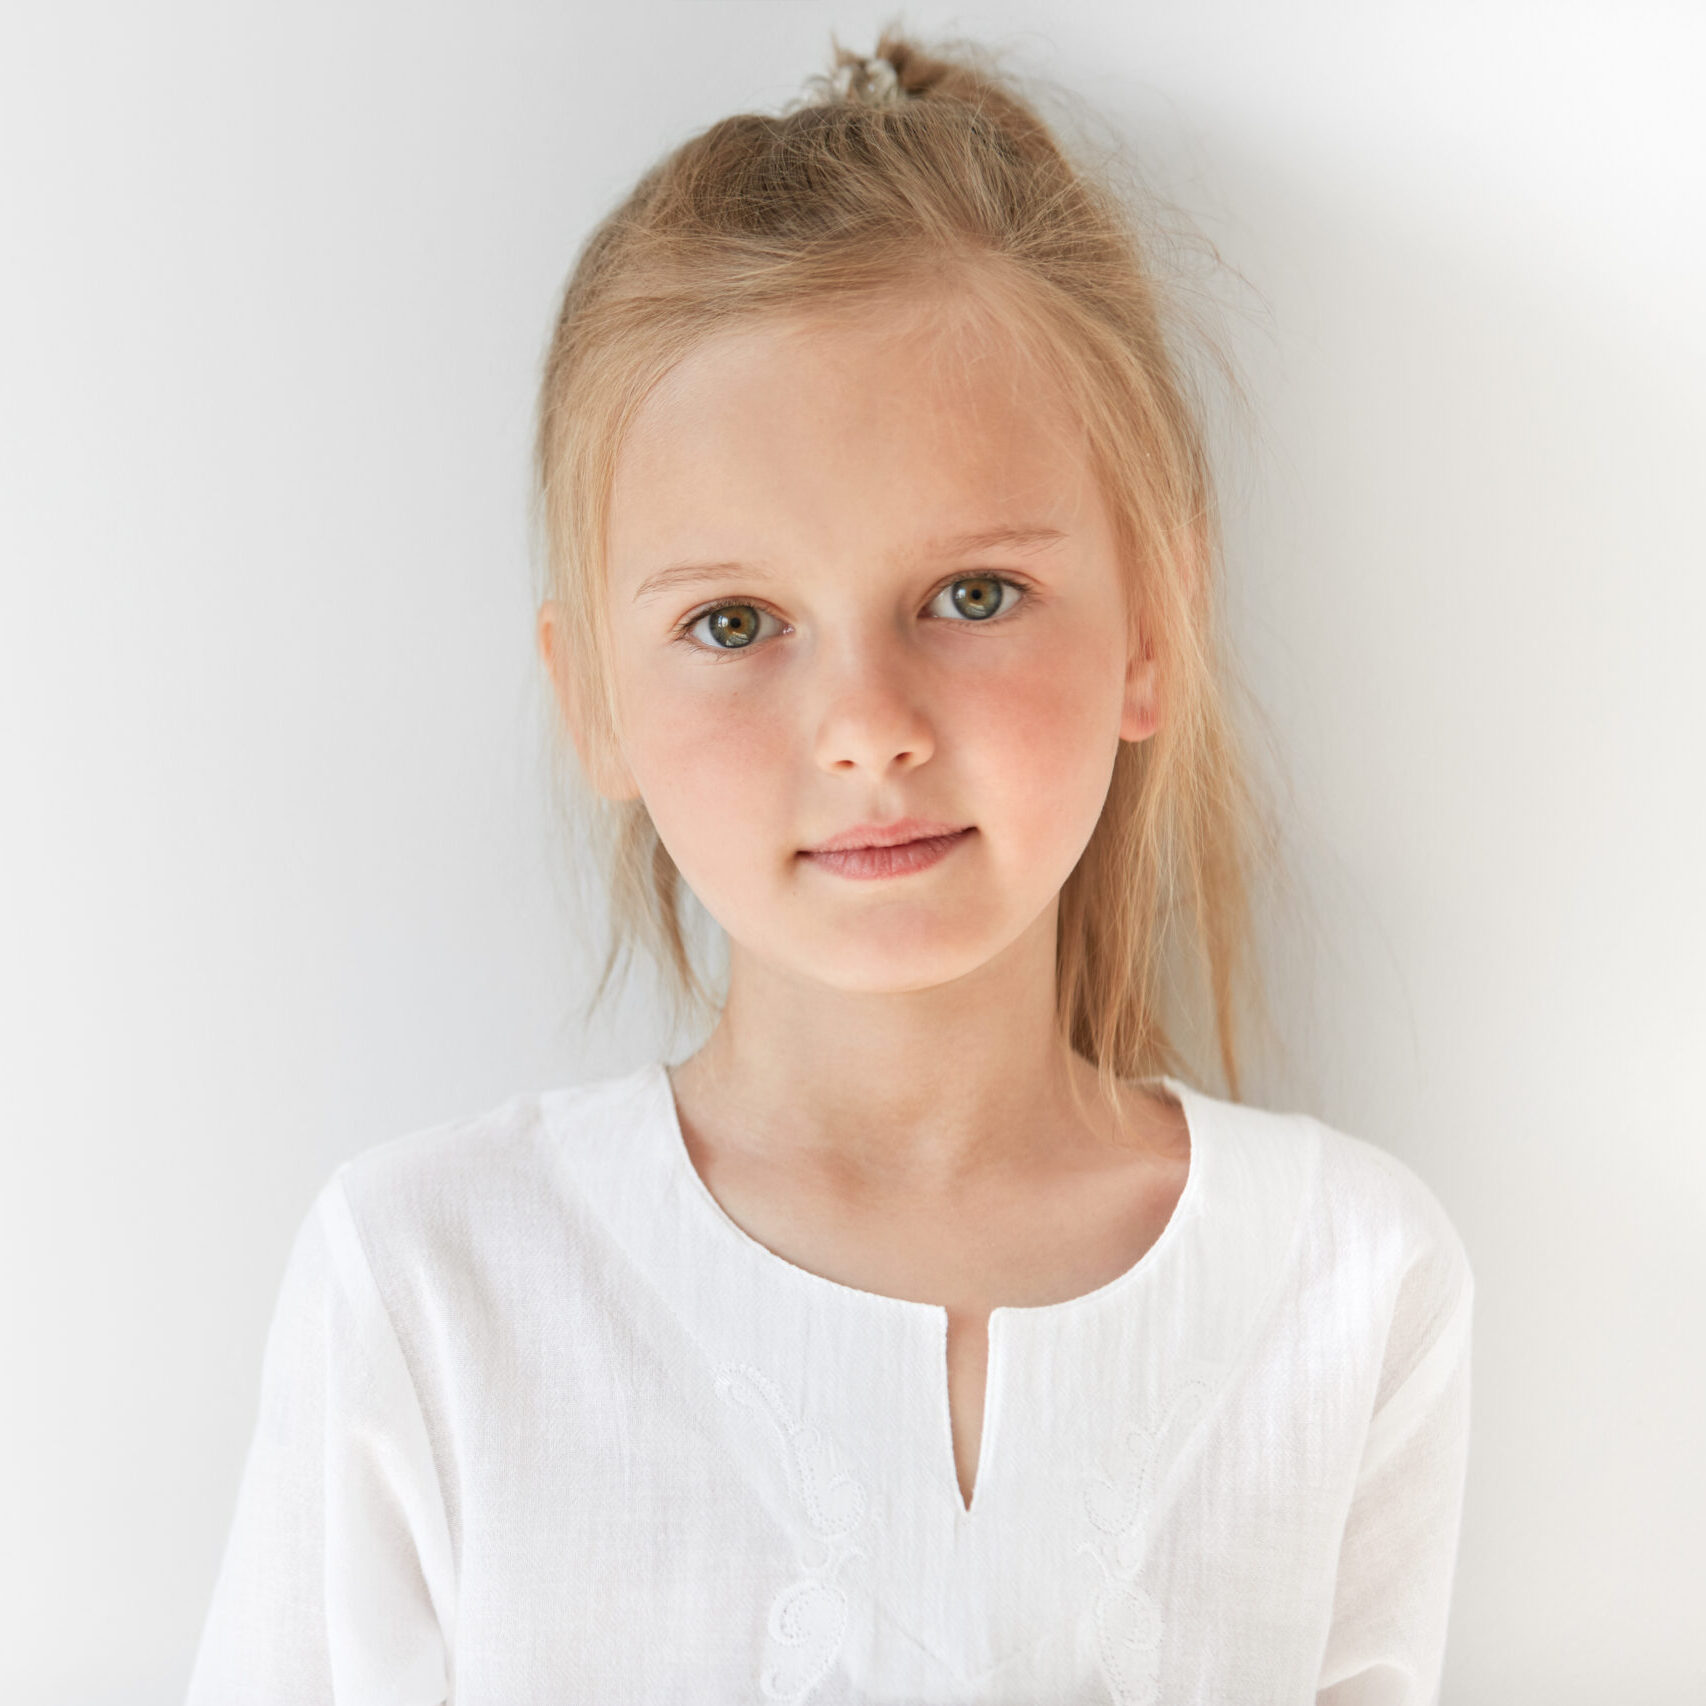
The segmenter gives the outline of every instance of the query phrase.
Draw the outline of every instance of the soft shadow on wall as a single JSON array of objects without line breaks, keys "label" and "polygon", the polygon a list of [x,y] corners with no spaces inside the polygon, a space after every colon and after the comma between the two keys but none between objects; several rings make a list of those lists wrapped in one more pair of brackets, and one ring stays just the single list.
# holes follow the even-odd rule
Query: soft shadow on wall
[{"label": "soft shadow on wall", "polygon": [[1706,825],[1696,664],[1706,608],[1691,501],[1706,445],[1706,362],[1639,293],[1624,297],[1516,207],[1466,194],[1457,224],[1446,200],[1326,171],[1302,177],[1205,128],[1216,196],[1195,212],[1234,269],[1227,327],[1254,406],[1254,437],[1226,442],[1230,630],[1282,761],[1289,858],[1302,903],[1268,932],[1274,1009],[1285,1053],[1260,1068],[1249,1099],[1311,1111],[1402,1156],[1436,1189],[1466,1238],[1478,1277],[1475,1440],[1444,1699],[1466,1706],[1606,1701],[1641,1679],[1647,1698],[1694,1698],[1706,1685],[1697,1626],[1706,1481],[1693,1440],[1706,1420],[1705,1266],[1698,1235],[1706,1192],[1696,1080],[1706,1026],[1696,970],[1706,957]]}]

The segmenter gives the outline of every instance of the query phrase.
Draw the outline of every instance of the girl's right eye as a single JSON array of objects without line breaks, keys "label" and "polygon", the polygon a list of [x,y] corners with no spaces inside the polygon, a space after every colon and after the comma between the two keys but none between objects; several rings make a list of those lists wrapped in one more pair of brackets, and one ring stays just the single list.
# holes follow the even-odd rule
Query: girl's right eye
[{"label": "girl's right eye", "polygon": [[[761,621],[768,613],[749,603],[730,602],[697,612],[682,623],[678,630],[679,637],[697,649],[726,653],[745,649],[759,638]],[[693,631],[705,624],[709,633],[705,640],[691,638]]]}]

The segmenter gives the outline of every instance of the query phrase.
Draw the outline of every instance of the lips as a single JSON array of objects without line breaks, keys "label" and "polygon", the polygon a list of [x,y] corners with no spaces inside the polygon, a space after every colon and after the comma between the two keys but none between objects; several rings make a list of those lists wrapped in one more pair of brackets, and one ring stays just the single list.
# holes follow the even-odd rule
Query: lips
[{"label": "lips", "polygon": [[957,835],[966,831],[970,826],[906,817],[887,824],[861,824],[832,836],[804,852],[811,855],[868,848],[883,848],[901,845],[909,842]]},{"label": "lips", "polygon": [[[839,876],[861,880],[898,877],[925,870],[951,854],[976,832],[973,826],[879,844],[866,844],[840,848],[821,848],[805,850],[802,856],[818,867]],[[866,835],[868,830],[848,833]]]}]

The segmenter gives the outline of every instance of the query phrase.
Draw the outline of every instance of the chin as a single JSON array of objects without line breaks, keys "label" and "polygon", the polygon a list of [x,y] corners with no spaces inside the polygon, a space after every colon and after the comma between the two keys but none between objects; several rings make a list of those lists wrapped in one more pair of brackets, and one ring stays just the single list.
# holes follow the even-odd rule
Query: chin
[{"label": "chin", "polygon": [[897,924],[893,929],[865,928],[857,941],[835,940],[831,932],[811,939],[818,943],[815,953],[809,945],[803,954],[799,939],[790,944],[789,959],[800,974],[816,982],[852,994],[900,994],[939,987],[976,971],[1000,953],[1000,941],[981,933],[975,941],[943,935],[930,941],[925,929]]}]

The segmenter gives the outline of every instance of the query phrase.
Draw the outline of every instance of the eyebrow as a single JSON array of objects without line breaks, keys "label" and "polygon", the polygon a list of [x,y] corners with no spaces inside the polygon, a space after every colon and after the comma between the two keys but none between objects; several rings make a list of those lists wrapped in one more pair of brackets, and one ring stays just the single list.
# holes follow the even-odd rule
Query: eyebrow
[{"label": "eyebrow", "polygon": [[[924,541],[918,549],[919,557],[942,558],[1001,547],[1023,552],[1039,550],[1062,541],[1068,536],[1058,528],[1037,524],[990,527]],[[763,566],[735,561],[678,564],[658,571],[645,579],[633,595],[636,604],[675,587],[718,579],[735,573],[757,582],[773,578]]]}]

